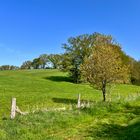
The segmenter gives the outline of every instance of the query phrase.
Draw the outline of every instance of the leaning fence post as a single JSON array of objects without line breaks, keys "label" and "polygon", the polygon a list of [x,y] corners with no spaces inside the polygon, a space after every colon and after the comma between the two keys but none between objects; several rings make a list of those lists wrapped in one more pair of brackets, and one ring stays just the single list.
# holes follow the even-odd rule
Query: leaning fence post
[{"label": "leaning fence post", "polygon": [[14,119],[16,115],[16,98],[12,98],[11,111],[11,119]]},{"label": "leaning fence post", "polygon": [[80,98],[81,96],[82,95],[78,94],[78,99],[77,108],[80,108],[81,106]]}]

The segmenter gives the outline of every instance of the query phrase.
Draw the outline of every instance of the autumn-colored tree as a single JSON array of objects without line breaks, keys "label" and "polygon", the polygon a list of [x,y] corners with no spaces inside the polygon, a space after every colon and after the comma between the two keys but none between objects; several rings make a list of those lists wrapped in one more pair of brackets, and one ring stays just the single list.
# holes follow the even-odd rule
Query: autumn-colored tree
[{"label": "autumn-colored tree", "polygon": [[90,57],[86,58],[83,64],[82,66],[81,64],[81,70],[83,78],[87,81],[92,85],[102,90],[103,97],[103,101],[106,101],[106,89],[107,85],[108,85],[115,82],[128,82],[129,72],[128,67],[125,65],[124,65],[119,52],[117,46],[110,43],[106,43],[104,44],[99,44],[102,46],[98,46],[96,45],[93,49],[93,51]]},{"label": "autumn-colored tree", "polygon": [[65,43],[63,47],[65,50],[63,57],[62,61],[63,60],[61,64],[62,64],[62,70],[67,71],[68,71],[71,77],[75,83],[78,83],[80,80],[81,76],[80,65],[83,64],[84,58],[90,56],[91,52],[91,49],[96,46],[102,46],[106,44],[112,44],[117,45],[118,52],[121,53],[122,53],[122,57],[126,55],[121,51],[120,50],[119,46],[116,42],[111,35],[106,35],[95,32],[95,33],[88,35],[90,34],[81,35],[76,37],[72,37],[68,39],[68,43],[66,45]]}]

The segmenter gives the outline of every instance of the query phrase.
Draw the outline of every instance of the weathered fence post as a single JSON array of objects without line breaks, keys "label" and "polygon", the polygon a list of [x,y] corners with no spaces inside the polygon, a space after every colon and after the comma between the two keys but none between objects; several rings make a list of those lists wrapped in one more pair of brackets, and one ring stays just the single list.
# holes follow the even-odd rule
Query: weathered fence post
[{"label": "weathered fence post", "polygon": [[78,94],[78,99],[77,108],[80,108],[81,106],[80,98],[81,96],[82,95]]},{"label": "weathered fence post", "polygon": [[16,115],[16,98],[12,98],[11,113],[11,119],[14,119]]}]

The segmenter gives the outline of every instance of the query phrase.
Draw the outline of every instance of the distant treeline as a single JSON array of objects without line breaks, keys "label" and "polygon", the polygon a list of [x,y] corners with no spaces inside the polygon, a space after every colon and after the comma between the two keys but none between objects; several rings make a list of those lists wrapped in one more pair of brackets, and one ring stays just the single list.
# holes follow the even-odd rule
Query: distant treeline
[{"label": "distant treeline", "polygon": [[48,68],[59,69],[60,67],[60,63],[62,60],[62,55],[58,54],[48,54],[50,55],[46,54],[43,54],[41,55],[37,58],[36,58],[31,61],[30,60],[23,62],[23,63],[20,68],[23,69],[50,69]]},{"label": "distant treeline", "polygon": [[11,65],[2,65],[1,67],[0,65],[0,70],[15,70],[19,69],[19,67]]},{"label": "distant treeline", "polygon": [[24,62],[23,63],[20,67],[12,66],[8,66],[8,65],[0,67],[1,70],[7,70],[26,69],[46,69],[50,68],[59,69],[63,71],[69,72],[69,73],[71,77],[75,83],[79,83],[81,80],[81,68],[80,70],[81,65],[85,62],[84,60],[92,56],[94,48],[98,46],[103,46],[112,45],[117,51],[115,52],[119,53],[119,55],[123,64],[127,66],[129,69],[129,74],[130,82],[133,84],[139,84],[140,82],[140,61],[137,61],[133,58],[129,56],[121,49],[121,45],[110,35],[106,35],[98,33],[94,33],[92,34],[88,34],[80,35],[76,37],[73,37],[69,38],[67,43],[65,44],[63,44],[63,49],[65,50],[63,54],[43,54],[38,57],[39,58],[35,58],[32,60],[28,60]]}]

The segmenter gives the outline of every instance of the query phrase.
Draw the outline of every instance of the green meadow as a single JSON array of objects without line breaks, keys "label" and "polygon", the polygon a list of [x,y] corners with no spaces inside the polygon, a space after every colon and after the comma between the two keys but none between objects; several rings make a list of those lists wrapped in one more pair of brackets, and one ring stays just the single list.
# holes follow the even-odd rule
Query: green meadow
[{"label": "green meadow", "polygon": [[[112,87],[108,89],[107,102],[102,102],[102,95],[101,91],[95,89],[85,83],[80,84],[76,84],[72,83],[67,74],[59,71],[49,69],[51,70],[28,70],[6,71],[0,71],[0,140],[139,140],[140,138],[140,86],[128,85],[112,85]],[[29,112],[26,116],[17,114],[16,118],[12,121],[10,118],[11,100],[14,96],[17,100],[17,105],[22,111]],[[86,107],[79,109],[76,108],[78,94],[81,94],[81,99],[82,103],[89,102],[89,107]],[[67,110],[59,111],[55,111],[56,108],[63,108],[64,106]],[[49,111],[41,111],[44,109],[51,110]]]}]

